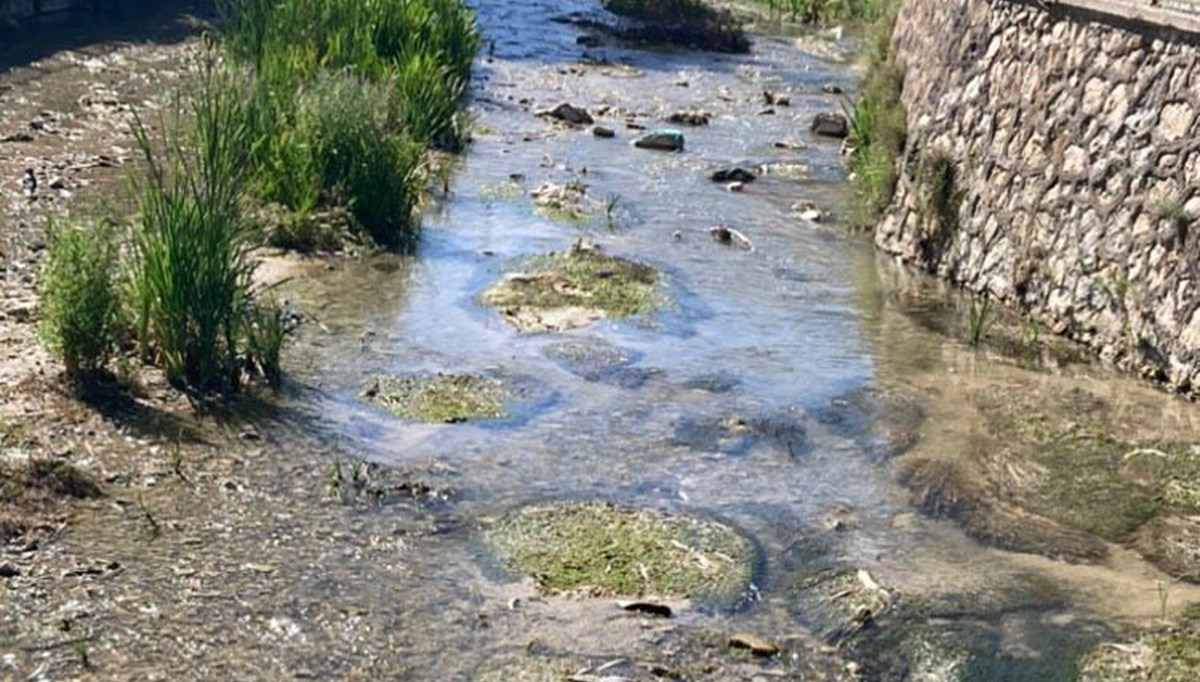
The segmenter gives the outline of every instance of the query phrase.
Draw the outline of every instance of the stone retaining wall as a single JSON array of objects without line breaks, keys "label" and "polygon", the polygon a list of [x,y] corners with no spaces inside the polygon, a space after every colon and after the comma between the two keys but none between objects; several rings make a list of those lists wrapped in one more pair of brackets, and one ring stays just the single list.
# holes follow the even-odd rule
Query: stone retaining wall
[{"label": "stone retaining wall", "polygon": [[[896,200],[874,235],[878,246],[909,263],[1017,306],[1054,329],[1096,349],[1102,357],[1188,394],[1200,394],[1200,119],[1200,20],[1141,4],[1088,0],[1021,2],[1014,0],[904,0],[892,43],[907,73],[902,97],[908,114],[909,142]],[[951,176],[955,186],[939,193],[938,180]]]}]

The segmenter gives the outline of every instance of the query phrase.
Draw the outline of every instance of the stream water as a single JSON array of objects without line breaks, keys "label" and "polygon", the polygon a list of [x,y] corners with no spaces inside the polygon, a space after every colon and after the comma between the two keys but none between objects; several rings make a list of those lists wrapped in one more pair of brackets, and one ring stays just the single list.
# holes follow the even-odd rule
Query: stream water
[{"label": "stream water", "polygon": [[[1130,552],[1116,548],[1105,565],[1082,566],[982,547],[951,524],[917,515],[887,460],[879,419],[910,430],[925,448],[967,448],[974,418],[961,396],[970,391],[1066,392],[1082,386],[1112,402],[1133,429],[1146,422],[1194,434],[1197,414],[1187,405],[1091,365],[1015,360],[964,344],[952,294],[877,259],[868,240],[847,231],[845,176],[838,144],[807,132],[813,114],[841,108],[825,84],[853,90],[850,44],[816,36],[758,37],[748,56],[634,48],[606,38],[601,46],[581,47],[578,19],[604,15],[586,0],[487,0],[478,17],[488,44],[478,66],[472,106],[479,132],[452,179],[449,196],[425,216],[421,251],[413,258],[383,257],[307,269],[286,290],[319,323],[304,326],[294,355],[301,367],[292,402],[347,451],[400,467],[427,466],[432,476],[459,491],[443,531],[429,540],[396,598],[411,604],[415,632],[396,636],[429,679],[469,679],[538,639],[575,652],[620,654],[619,636],[569,616],[577,606],[559,605],[558,615],[479,628],[478,610],[528,591],[479,558],[477,525],[522,505],[546,499],[602,499],[642,507],[716,515],[746,531],[762,550],[757,599],[733,608],[697,605],[681,613],[680,621],[722,631],[751,630],[779,638],[803,635],[818,618],[797,594],[797,577],[811,570],[811,544],[831,509],[849,510],[854,522],[830,542],[820,562],[868,570],[885,587],[913,599],[954,599],[956,613],[932,619],[995,661],[977,680],[1072,679],[1076,657],[1121,624],[1144,623],[1199,596],[1177,584],[1165,609],[1158,596],[1165,577]],[[521,334],[478,300],[514,257],[566,249],[584,232],[607,252],[651,263],[666,275],[667,307],[645,318],[597,324],[567,333]],[[519,383],[528,395],[508,421],[423,426],[395,419],[358,399],[364,381],[372,373],[489,372]],[[618,137],[606,140],[535,117],[533,111],[563,102],[629,111],[651,129],[674,111],[699,108],[714,114],[710,125],[684,129],[687,150],[677,155],[636,149],[620,115],[599,117]],[[593,198],[618,197],[615,226],[600,219],[586,226],[556,222],[534,212],[527,192],[542,182],[582,181]],[[713,168],[734,165],[783,168],[734,193],[708,179]],[[770,423],[773,437],[729,442],[710,428],[732,414]],[[706,231],[717,224],[737,228],[754,242],[753,252],[717,244]],[[918,395],[925,406],[911,415],[888,415],[889,395]],[[835,217],[819,223],[802,220],[791,207],[811,200]],[[763,89],[789,94],[792,104],[764,114]],[[594,366],[571,361],[581,347],[607,361]]]}]

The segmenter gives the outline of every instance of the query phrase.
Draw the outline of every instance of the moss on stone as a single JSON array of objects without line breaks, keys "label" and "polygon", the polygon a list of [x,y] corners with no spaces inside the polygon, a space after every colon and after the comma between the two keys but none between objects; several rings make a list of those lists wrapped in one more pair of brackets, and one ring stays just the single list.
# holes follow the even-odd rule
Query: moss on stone
[{"label": "moss on stone", "polygon": [[620,318],[652,312],[657,304],[655,289],[660,274],[649,266],[602,253],[595,248],[577,246],[566,252],[537,256],[526,262],[523,271],[510,273],[483,295],[483,302],[498,309],[510,323],[524,331],[553,331],[583,326],[599,318]]},{"label": "moss on stone", "polygon": [[745,587],[751,577],[754,550],[750,542],[728,526],[709,520],[618,507],[601,503],[556,503],[526,507],[504,518],[485,532],[487,542],[510,568],[531,576],[546,593],[583,592],[599,596],[719,597],[733,595]]},{"label": "moss on stone", "polygon": [[434,375],[375,376],[368,381],[362,395],[366,400],[383,407],[399,417],[433,423],[456,423],[474,419],[497,419],[506,416],[505,402],[514,397],[512,391],[504,383],[497,379],[472,375],[438,374]]}]

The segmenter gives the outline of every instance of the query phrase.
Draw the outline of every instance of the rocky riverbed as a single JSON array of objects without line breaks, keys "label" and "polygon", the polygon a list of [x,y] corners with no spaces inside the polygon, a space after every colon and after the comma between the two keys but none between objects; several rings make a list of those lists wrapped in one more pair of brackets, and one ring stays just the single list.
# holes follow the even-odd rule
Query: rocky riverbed
[{"label": "rocky riverbed", "polygon": [[[875,259],[867,242],[848,234],[840,142],[812,133],[813,117],[840,110],[839,90],[853,90],[852,37],[771,28],[742,56],[626,42],[605,27],[617,21],[592,2],[495,1],[479,8],[487,45],[474,81],[475,141],[430,205],[418,254],[305,257],[265,251],[261,275],[278,286],[300,324],[285,355],[286,383],[278,395],[249,396],[201,418],[155,374],[130,371],[121,389],[81,398],[63,390],[56,365],[37,344],[37,276],[44,214],[120,207],[131,111],[155,111],[185,77],[200,41],[168,16],[142,27],[128,42],[84,41],[0,75],[0,181],[4,199],[0,463],[47,483],[0,554],[0,677],[17,679],[844,680],[1107,680],[1136,669],[1147,680],[1188,679],[1195,556],[1190,554],[1191,443],[1200,440],[1200,411],[1087,363],[1073,350],[998,311],[974,346],[970,302]],[[26,167],[40,180],[36,198],[25,197],[20,182]],[[54,462],[53,471],[24,469],[30,460]],[[79,499],[64,502],[52,493],[69,485]],[[657,131],[660,149],[634,143]]]}]

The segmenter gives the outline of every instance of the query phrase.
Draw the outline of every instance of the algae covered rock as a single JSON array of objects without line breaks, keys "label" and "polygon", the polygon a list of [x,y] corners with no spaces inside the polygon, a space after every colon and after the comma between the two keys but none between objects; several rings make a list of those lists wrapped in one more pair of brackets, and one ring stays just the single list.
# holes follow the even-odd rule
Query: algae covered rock
[{"label": "algae covered rock", "polygon": [[483,294],[482,302],[497,309],[512,325],[523,331],[560,331],[581,327],[600,319],[616,319],[652,312],[657,306],[655,291],[659,278],[658,272],[649,266],[602,253],[597,248],[578,245],[568,251],[535,257],[527,260],[522,271],[508,273],[501,281]]},{"label": "algae covered rock", "polygon": [[637,138],[633,143],[636,148],[664,151],[683,151],[685,141],[681,131],[670,129],[661,129],[651,131]]},{"label": "algae covered rock", "polygon": [[510,569],[531,576],[542,591],[549,593],[582,592],[598,596],[727,597],[740,593],[751,579],[754,553],[753,544],[728,525],[711,520],[615,506],[603,503],[550,503],[523,508],[502,519],[485,532],[485,541]]},{"label": "algae covered rock", "polygon": [[500,379],[466,374],[439,374],[433,375],[375,376],[368,380],[361,396],[368,401],[385,408],[398,417],[433,423],[457,423],[475,419],[498,419],[506,416],[505,403],[517,396]]}]

